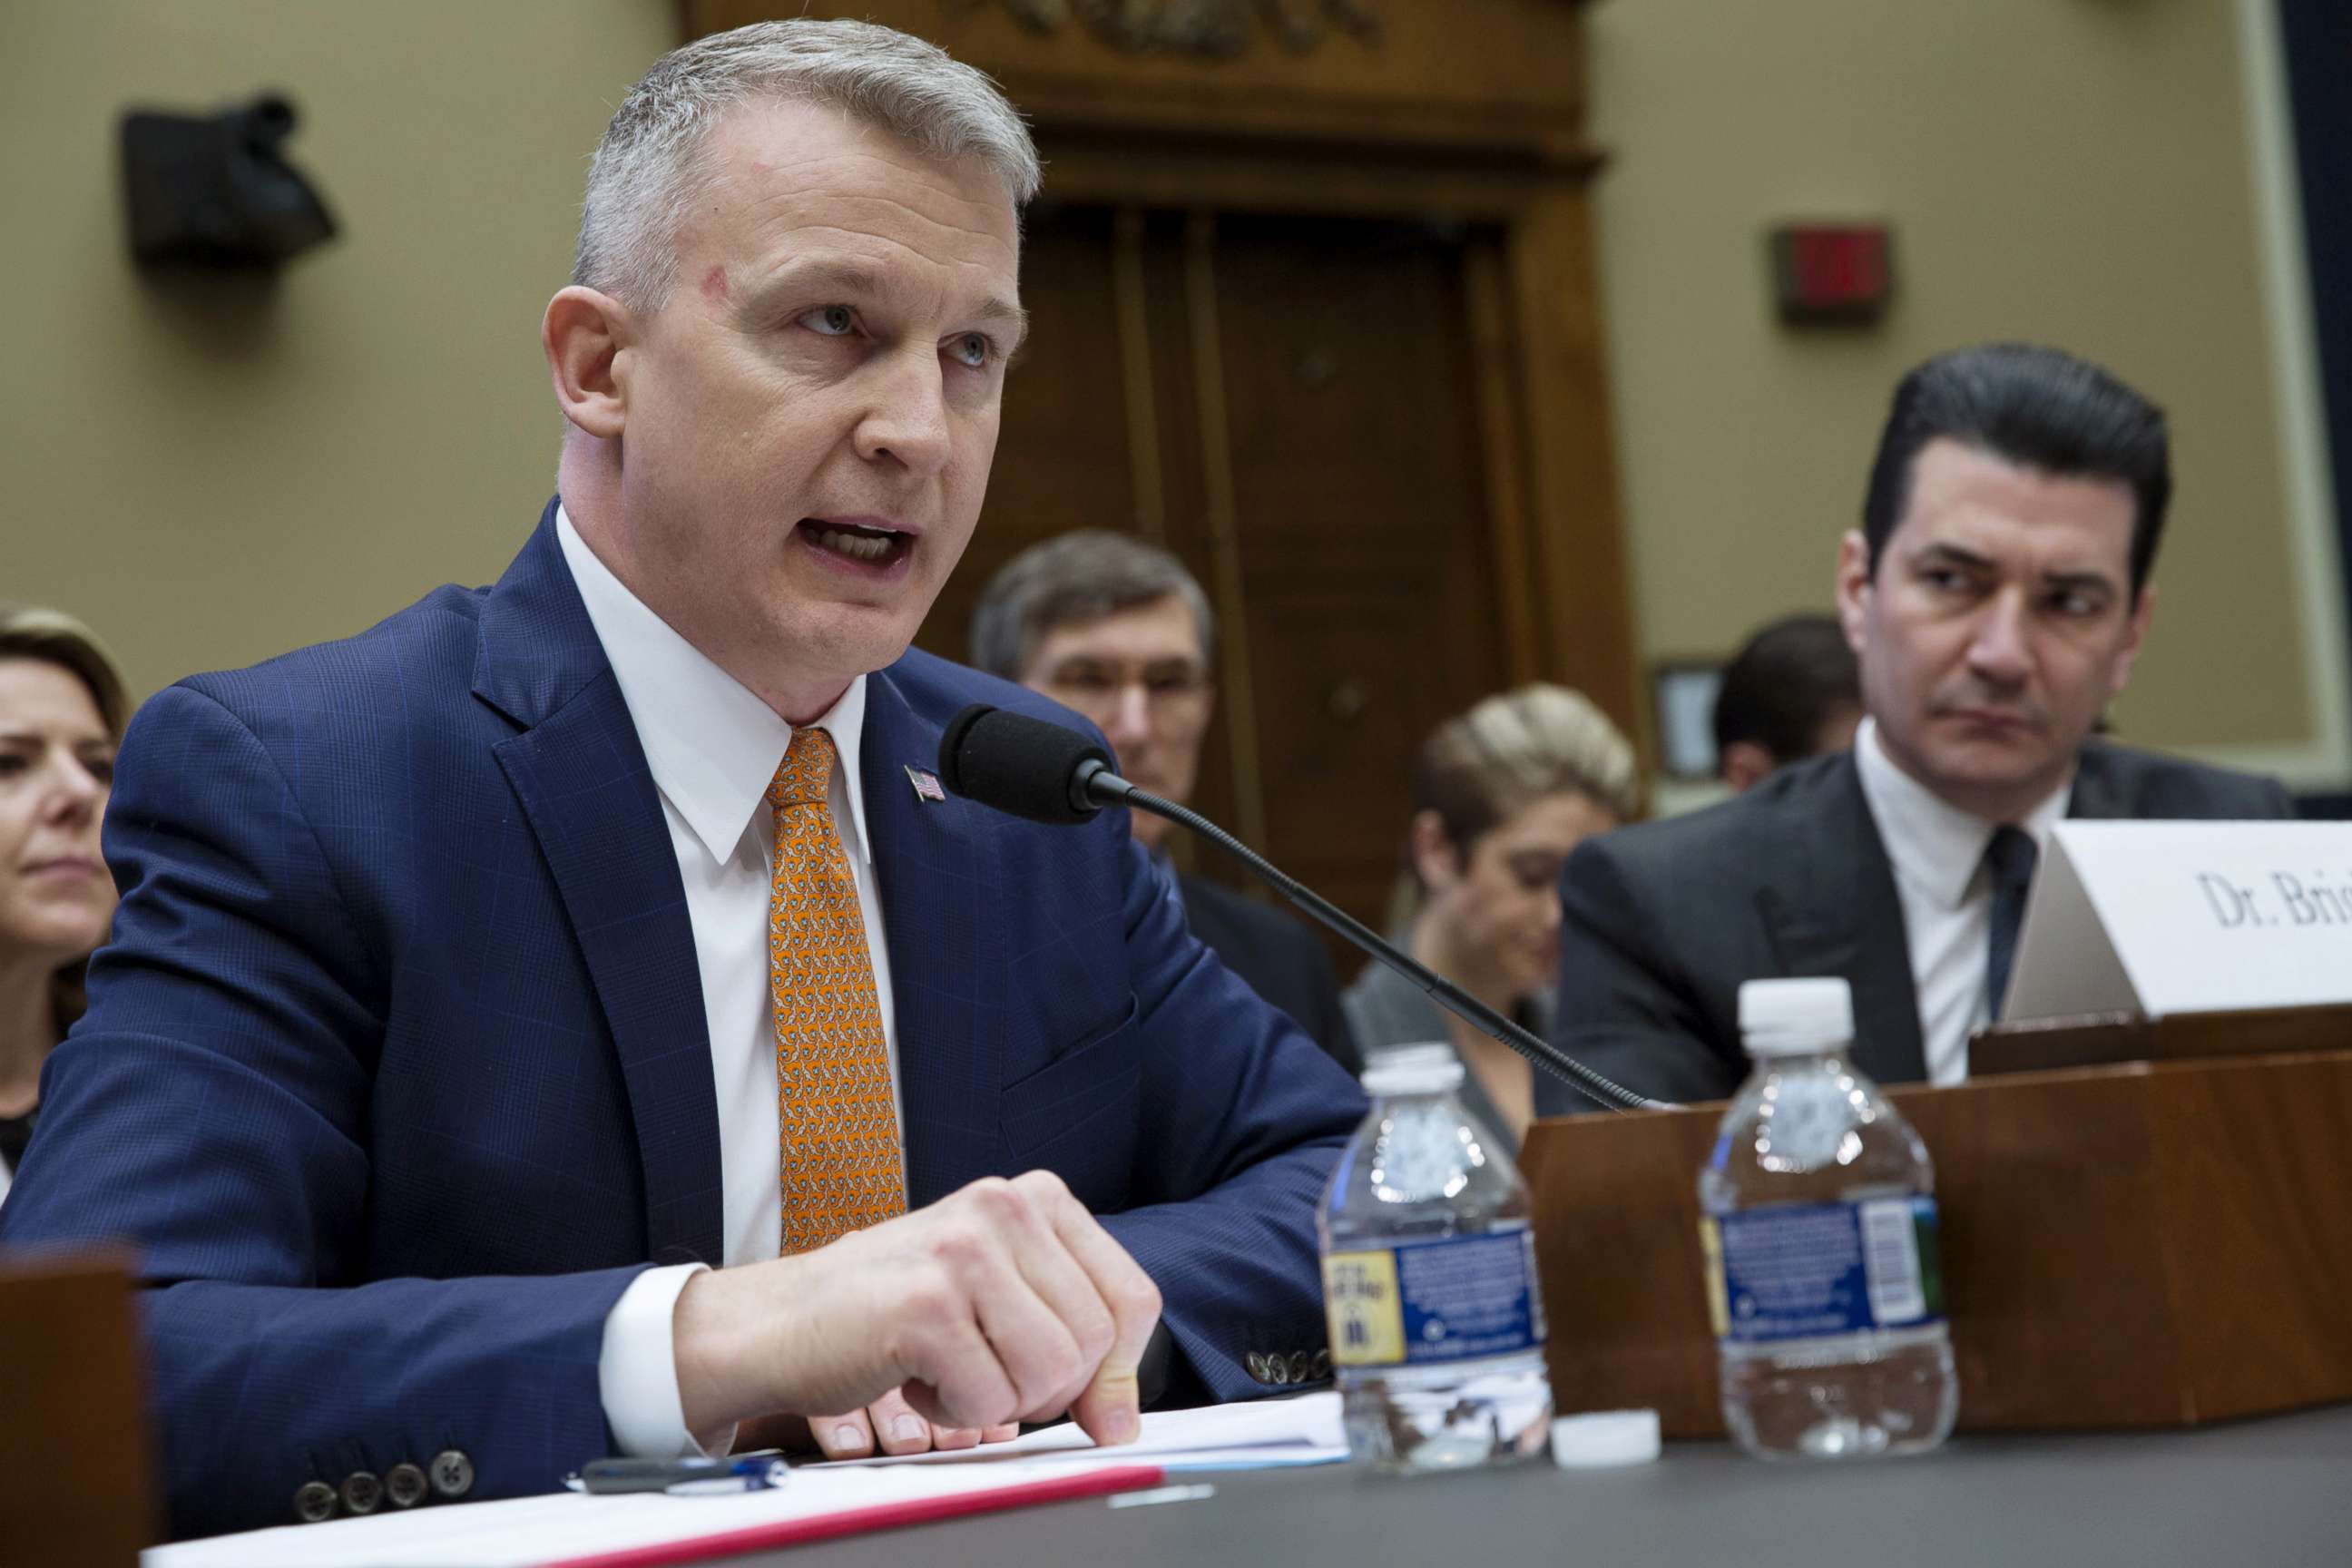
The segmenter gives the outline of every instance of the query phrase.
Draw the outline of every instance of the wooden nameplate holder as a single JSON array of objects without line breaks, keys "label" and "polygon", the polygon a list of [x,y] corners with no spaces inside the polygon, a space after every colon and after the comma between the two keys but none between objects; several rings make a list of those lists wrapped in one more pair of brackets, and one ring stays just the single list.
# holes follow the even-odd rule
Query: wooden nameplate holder
[{"label": "wooden nameplate holder", "polygon": [[[1889,1091],[1936,1161],[1948,1304],[1960,1382],[1960,1426],[1979,1430],[2179,1426],[2352,1398],[2352,1008],[2315,1008],[2272,1015],[2210,1015],[2002,1033],[1995,1056],[2014,1070],[2046,1054],[2078,1061],[2121,1050],[2147,1060],[1986,1075],[1952,1089],[1903,1086]],[[1669,1436],[1723,1436],[1697,1229],[1696,1178],[1725,1107],[1717,1103],[1675,1110],[1549,1120],[1533,1128],[1521,1163],[1532,1188],[1555,1398],[1561,1411],[1654,1406]]]},{"label": "wooden nameplate holder", "polygon": [[18,1568],[135,1568],[142,1548],[160,1541],[132,1286],[127,1256],[107,1248],[68,1254],[0,1254],[0,1563]]}]

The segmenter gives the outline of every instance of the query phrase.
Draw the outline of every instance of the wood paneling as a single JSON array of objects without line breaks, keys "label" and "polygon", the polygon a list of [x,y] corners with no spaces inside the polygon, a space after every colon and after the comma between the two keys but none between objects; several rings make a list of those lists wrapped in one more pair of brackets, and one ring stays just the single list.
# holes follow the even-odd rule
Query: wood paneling
[{"label": "wood paneling", "polygon": [[681,12],[688,36],[801,13],[856,16],[925,37],[993,76],[1040,126],[1190,132],[1206,128],[1243,136],[1282,136],[1570,156],[1579,143],[1585,76],[1581,19],[1572,0],[1365,0],[1382,23],[1379,40],[1368,43],[1334,29],[1308,52],[1292,52],[1266,33],[1236,58],[1212,59],[1173,51],[1138,52],[1118,48],[1076,21],[1052,32],[1025,27],[1000,0],[866,0],[863,5],[784,5],[773,0],[685,0]]},{"label": "wood paneling", "polygon": [[101,1250],[72,1255],[13,1255],[0,1268],[0,1563],[21,1568],[134,1568],[142,1550],[161,1539],[128,1258]]},{"label": "wood paneling", "polygon": [[[1944,1271],[1965,1430],[2184,1425],[2352,1397],[2352,1054],[2310,1053],[2022,1074],[1940,1089],[1911,1085],[1889,1091],[1927,1144],[1937,1168]],[[1556,1393],[1563,1409],[1655,1406],[1670,1436],[1722,1435],[1697,1236],[1696,1177],[1724,1107],[1540,1122],[1527,1144]]]},{"label": "wood paneling", "polygon": [[2147,1018],[2127,1014],[1995,1025],[1979,1031],[1968,1045],[1970,1071],[1974,1076],[2147,1060],[2175,1060],[2273,1054],[2319,1047],[2352,1048],[2352,1005],[2255,1009]]},{"label": "wood paneling", "polygon": [[1505,681],[1514,664],[1496,614],[1497,564],[1486,494],[1486,457],[1465,278],[1473,240],[1491,253],[1496,241],[1453,225],[1098,208],[1053,203],[1032,216],[1032,298],[1067,299],[1068,308],[1036,311],[1040,327],[1015,372],[988,504],[971,551],[924,627],[923,645],[954,658],[964,651],[971,605],[996,566],[1019,548],[1078,526],[1155,535],[1184,560],[1210,593],[1220,617],[1220,702],[1194,802],[1368,922],[1382,920],[1408,805],[1409,761],[1430,727]]},{"label": "wood paneling", "polygon": [[1285,868],[1370,923],[1380,923],[1409,806],[1409,763],[1427,731],[1506,680],[1464,283],[1465,236],[1454,226],[1323,218],[1239,217],[1221,223],[1217,270],[1243,606],[1251,626],[1267,835]]}]

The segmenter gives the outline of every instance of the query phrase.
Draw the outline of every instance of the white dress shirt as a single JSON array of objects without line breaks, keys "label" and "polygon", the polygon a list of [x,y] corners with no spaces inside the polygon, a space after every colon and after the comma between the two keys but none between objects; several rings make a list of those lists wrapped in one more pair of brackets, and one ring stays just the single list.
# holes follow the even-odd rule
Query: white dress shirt
[{"label": "white dress shirt", "polygon": [[[775,822],[765,795],[791,741],[792,726],[639,601],[593,554],[560,506],[556,524],[561,548],[629,711],[656,789],[683,883],[705,1011],[719,1124],[725,1265],[775,1258],[780,1247],[779,1116],[768,942]],[[603,1408],[623,1451],[635,1457],[670,1457],[699,1451],[684,1425],[670,1330],[676,1299],[699,1263],[650,1269],[632,1284],[608,1314],[599,1366]],[[867,681],[862,675],[815,724],[831,734],[837,752],[828,802],[857,888],[897,1104],[898,1059],[890,968],[857,779]]]},{"label": "white dress shirt", "polygon": [[[1968,1077],[1968,1042],[1970,1033],[1989,1020],[1986,990],[1991,896],[1984,854],[1998,826],[1952,806],[1899,768],[1886,754],[1873,721],[1865,717],[1853,741],[1862,789],[1892,867],[1900,901],[1919,1012],[1922,1044],[1929,1081],[1939,1086],[1960,1083]],[[2017,824],[2044,851],[2052,826],[2063,817],[2073,784],[2071,776]]]}]

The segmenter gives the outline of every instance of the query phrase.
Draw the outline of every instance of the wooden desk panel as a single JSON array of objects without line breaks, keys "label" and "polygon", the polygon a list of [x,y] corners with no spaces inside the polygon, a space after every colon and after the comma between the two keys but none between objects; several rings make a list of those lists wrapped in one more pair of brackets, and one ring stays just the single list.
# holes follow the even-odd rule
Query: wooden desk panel
[{"label": "wooden desk panel", "polygon": [[[2352,1055],[2310,1054],[2087,1068],[1986,1079],[1945,1090],[1913,1085],[1891,1092],[1926,1140],[1937,1167],[1946,1282],[1961,1387],[1960,1426],[1979,1430],[2180,1425],[2352,1397]],[[1697,1235],[1696,1175],[1724,1108],[1719,1103],[1681,1110],[1545,1121],[1530,1134],[1524,1163],[1534,1191],[1555,1393],[1563,1409],[1656,1406],[1670,1436],[1722,1434]]]}]

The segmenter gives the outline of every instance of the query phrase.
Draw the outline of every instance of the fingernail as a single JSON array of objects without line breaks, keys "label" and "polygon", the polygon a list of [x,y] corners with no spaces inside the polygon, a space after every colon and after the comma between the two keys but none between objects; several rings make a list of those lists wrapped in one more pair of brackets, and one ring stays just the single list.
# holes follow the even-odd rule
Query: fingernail
[{"label": "fingernail", "polygon": [[1118,1408],[1109,1413],[1106,1421],[1109,1442],[1116,1444],[1123,1444],[1134,1440],[1138,1435],[1138,1418],[1135,1413],[1124,1408]]},{"label": "fingernail", "polygon": [[907,1442],[924,1442],[929,1437],[929,1430],[926,1424],[920,1417],[910,1415],[902,1415],[893,1419],[892,1427],[893,1435],[899,1440]]},{"label": "fingernail", "polygon": [[835,1442],[837,1448],[854,1450],[869,1447],[865,1432],[858,1425],[844,1422],[832,1429]]}]

